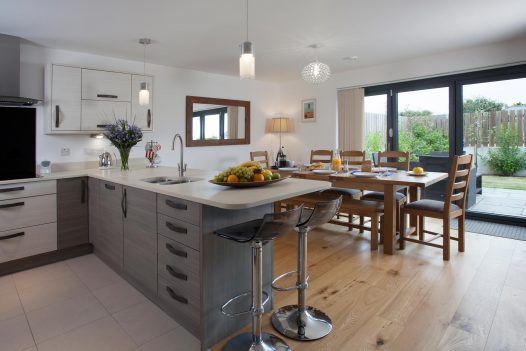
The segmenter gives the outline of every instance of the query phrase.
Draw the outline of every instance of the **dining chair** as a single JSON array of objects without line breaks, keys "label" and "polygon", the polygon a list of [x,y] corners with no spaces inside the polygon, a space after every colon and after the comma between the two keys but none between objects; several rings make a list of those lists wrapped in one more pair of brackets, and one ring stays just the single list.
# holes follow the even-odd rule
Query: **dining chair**
[{"label": "dining chair", "polygon": [[331,164],[332,162],[333,153],[332,150],[311,150],[310,162],[311,164],[316,162],[327,163]]},{"label": "dining chair", "polygon": [[251,151],[250,153],[250,157],[251,161],[256,161],[260,163],[263,168],[269,168],[269,163],[268,152],[266,151]]},{"label": "dining chair", "polygon": [[[458,243],[458,252],[464,252],[465,248],[465,208],[470,174],[473,162],[473,155],[468,154],[454,157],[449,174],[448,186],[445,201],[441,201],[426,199],[415,201],[401,207],[400,234],[399,247],[402,251],[405,247],[405,242],[408,241],[443,249],[443,260],[449,260],[450,256],[450,240],[456,240]],[[424,217],[429,217],[443,220],[443,233],[437,233],[426,231],[424,227]],[[418,232],[418,239],[406,237],[413,232],[413,228],[405,229],[405,214],[417,216],[419,225]],[[450,237],[450,220],[458,217],[458,237]],[[444,238],[442,245],[430,242],[440,237]],[[426,239],[425,233],[434,234],[432,238]]]},{"label": "dining chair", "polygon": [[361,166],[365,160],[366,155],[364,151],[353,150],[349,150],[347,151],[341,151],[340,154],[343,164],[347,161],[349,165],[357,166],[357,165]]}]

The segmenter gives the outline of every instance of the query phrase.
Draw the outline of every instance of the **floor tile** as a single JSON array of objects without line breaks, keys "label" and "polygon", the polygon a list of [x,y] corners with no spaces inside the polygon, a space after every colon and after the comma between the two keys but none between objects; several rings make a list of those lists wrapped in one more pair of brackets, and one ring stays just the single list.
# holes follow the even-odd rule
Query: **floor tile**
[{"label": "floor tile", "polygon": [[178,327],[178,328],[151,341],[142,346],[140,350],[143,351],[200,351],[200,341],[196,338],[189,332],[182,327]]},{"label": "floor tile", "polygon": [[98,320],[62,335],[48,340],[42,343],[38,344],[39,351],[126,351],[135,349],[136,345],[133,341],[120,327],[114,319],[108,316],[108,317]]},{"label": "floor tile", "polygon": [[35,345],[25,315],[21,315],[16,317],[2,321],[0,321],[0,338],[1,342],[0,347],[1,351],[23,351]]},{"label": "floor tile", "polygon": [[81,256],[67,261],[67,263],[87,287],[92,291],[112,284],[123,279],[103,262],[93,254],[89,255]]},{"label": "floor tile", "polygon": [[11,292],[0,294],[0,321],[12,318],[19,315],[24,314],[24,311],[21,304],[17,293],[15,292]]},{"label": "floor tile", "polygon": [[121,311],[113,315],[122,327],[134,340],[139,345],[141,345],[160,336],[177,327],[177,323],[151,302],[147,301]]},{"label": "floor tile", "polygon": [[34,285],[24,288],[19,289],[19,293],[20,299],[25,309],[26,313],[39,308],[58,302],[63,301],[72,297],[88,293],[89,291],[87,288],[72,271],[70,274],[58,277],[54,279],[50,279],[38,285]]},{"label": "floor tile", "polygon": [[36,347],[34,346],[35,347],[31,347],[27,349],[23,350],[24,351],[38,351]]},{"label": "floor tile", "polygon": [[92,291],[95,296],[104,306],[110,313],[114,313],[141,302],[145,301],[146,299],[142,294],[125,281],[120,281],[114,284]]},{"label": "floor tile", "polygon": [[17,292],[15,284],[13,279],[11,275],[8,275],[0,277],[0,295],[2,294],[14,292],[16,293]]},{"label": "floor tile", "polygon": [[40,285],[50,280],[66,275],[73,273],[65,262],[58,262],[52,264],[43,266],[13,274],[13,278],[15,282],[17,289],[23,289],[27,288],[31,286]]},{"label": "floor tile", "polygon": [[506,285],[509,286],[526,291],[526,268],[513,264],[510,268],[508,272],[508,274],[506,278]]},{"label": "floor tile", "polygon": [[76,297],[26,313],[36,342],[39,343],[45,340],[62,334],[101,318],[108,315],[108,314],[101,304],[90,294],[84,294]]}]

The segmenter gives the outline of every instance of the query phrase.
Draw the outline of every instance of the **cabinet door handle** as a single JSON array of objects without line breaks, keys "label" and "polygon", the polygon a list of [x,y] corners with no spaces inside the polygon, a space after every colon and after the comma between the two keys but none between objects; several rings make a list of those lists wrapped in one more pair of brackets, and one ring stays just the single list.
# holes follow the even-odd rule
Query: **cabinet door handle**
[{"label": "cabinet door handle", "polygon": [[82,179],[81,182],[81,202],[82,204],[86,203],[86,197],[87,183],[85,179]]},{"label": "cabinet door handle", "polygon": [[59,119],[60,113],[60,109],[59,105],[56,105],[55,108],[55,128],[59,128],[59,123],[60,123]]},{"label": "cabinet door handle", "polygon": [[167,286],[166,289],[171,298],[183,304],[188,304],[188,300],[184,297],[177,294],[171,288]]},{"label": "cabinet door handle", "polygon": [[171,244],[167,243],[166,242],[165,247],[166,249],[173,254],[180,257],[187,258],[188,255],[187,252],[183,251],[184,250],[179,250],[173,247]]},{"label": "cabinet door handle", "polygon": [[107,94],[97,94],[97,97],[100,98],[106,98],[117,99],[118,97],[117,95]]},{"label": "cabinet door handle", "polygon": [[127,218],[127,192],[125,188],[122,195],[121,204],[121,206],[124,217],[125,218]]},{"label": "cabinet door handle", "polygon": [[4,193],[18,191],[22,191],[26,188],[23,186],[18,187],[8,188],[0,189],[0,193]]},{"label": "cabinet door handle", "polygon": [[147,112],[147,127],[150,128],[151,126],[152,119],[151,114],[151,109],[148,109]]},{"label": "cabinet door handle", "polygon": [[96,127],[99,128],[106,128],[110,125],[106,124],[97,124]]},{"label": "cabinet door handle", "polygon": [[2,240],[6,240],[17,237],[24,236],[25,234],[25,232],[17,232],[19,233],[7,234],[9,235],[0,236],[0,241]]},{"label": "cabinet door handle", "polygon": [[182,234],[187,234],[188,232],[187,228],[177,226],[174,224],[168,221],[166,221],[165,224],[167,228],[174,232]]},{"label": "cabinet door handle", "polygon": [[26,204],[23,202],[18,202],[16,203],[6,204],[0,205],[0,209],[3,209],[15,207],[23,206]]},{"label": "cabinet door handle", "polygon": [[168,273],[172,276],[178,279],[186,281],[188,280],[188,276],[186,274],[175,271],[170,265],[166,265],[165,267]]},{"label": "cabinet door handle", "polygon": [[105,188],[109,190],[115,190],[115,186],[113,185],[105,184]]},{"label": "cabinet door handle", "polygon": [[187,210],[187,205],[182,203],[178,203],[171,200],[166,200],[165,203],[170,207],[180,210]]}]

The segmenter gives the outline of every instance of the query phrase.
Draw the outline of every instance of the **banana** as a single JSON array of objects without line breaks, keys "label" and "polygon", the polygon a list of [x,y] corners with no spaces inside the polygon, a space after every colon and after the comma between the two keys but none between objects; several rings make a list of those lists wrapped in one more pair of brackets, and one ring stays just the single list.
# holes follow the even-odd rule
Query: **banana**
[{"label": "banana", "polygon": [[261,167],[259,162],[255,161],[250,161],[242,163],[239,167],[244,167],[248,168],[252,167],[255,168],[259,168]]}]

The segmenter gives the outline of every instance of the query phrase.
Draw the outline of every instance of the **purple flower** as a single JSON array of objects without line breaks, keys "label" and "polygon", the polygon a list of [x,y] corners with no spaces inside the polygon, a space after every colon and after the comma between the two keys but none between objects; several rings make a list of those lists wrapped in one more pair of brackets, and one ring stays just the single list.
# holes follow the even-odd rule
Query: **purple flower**
[{"label": "purple flower", "polygon": [[104,134],[109,141],[118,149],[128,149],[132,147],[142,140],[143,135],[141,129],[135,125],[129,124],[127,120],[119,119],[112,124],[108,125],[105,129]]}]

